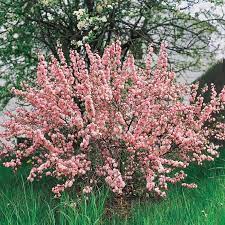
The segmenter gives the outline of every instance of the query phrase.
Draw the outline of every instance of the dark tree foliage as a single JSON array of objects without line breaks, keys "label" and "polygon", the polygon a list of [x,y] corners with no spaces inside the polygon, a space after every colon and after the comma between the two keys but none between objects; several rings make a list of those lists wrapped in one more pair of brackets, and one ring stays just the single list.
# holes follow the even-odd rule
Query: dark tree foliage
[{"label": "dark tree foliage", "polygon": [[[220,93],[223,88],[225,84],[225,59],[222,59],[224,60],[218,62],[211,67],[199,78],[195,81],[194,82],[194,83],[198,82],[199,84],[199,94],[201,93],[201,89],[205,87],[206,85],[210,88],[203,94],[204,100],[204,102],[207,103],[210,101],[211,92],[210,89],[212,83],[214,85],[217,92],[218,93]],[[215,117],[217,121],[220,120],[224,121],[225,117],[225,110],[221,110],[219,114],[214,114],[214,118]],[[225,145],[225,141],[219,142],[213,139],[212,141],[213,141],[217,144],[221,144]],[[208,126],[215,126],[214,122],[213,121],[210,123],[205,125]]]},{"label": "dark tree foliage", "polygon": [[[218,93],[221,92],[221,91],[225,84],[225,59],[222,59],[224,60],[218,62],[207,70],[202,76],[195,81],[195,82],[199,82],[199,90],[203,88],[206,84],[207,85],[210,87],[211,84],[215,84],[215,88]],[[207,91],[205,94],[205,100],[207,103],[210,99],[210,91]]]}]

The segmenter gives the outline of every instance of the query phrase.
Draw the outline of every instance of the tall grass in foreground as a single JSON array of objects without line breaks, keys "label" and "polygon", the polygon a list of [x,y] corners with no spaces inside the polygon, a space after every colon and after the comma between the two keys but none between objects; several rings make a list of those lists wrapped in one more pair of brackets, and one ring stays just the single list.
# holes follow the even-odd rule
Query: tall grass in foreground
[{"label": "tall grass in foreground", "polygon": [[107,194],[107,191],[102,191],[95,195],[91,194],[88,198],[84,197],[73,199],[67,194],[63,195],[60,199],[54,199],[52,193],[35,188],[35,185],[29,184],[21,177],[14,182],[11,179],[11,184],[1,183],[0,198],[0,225],[69,225],[102,224],[102,222]]},{"label": "tall grass in foreground", "polygon": [[[99,225],[104,224],[111,225],[173,225],[225,225],[225,154],[223,153],[221,158],[211,164],[207,164],[202,168],[194,166],[188,172],[190,181],[196,181],[199,187],[197,190],[188,190],[182,187],[174,186],[169,192],[168,197],[164,200],[151,200],[144,202],[134,201],[130,207],[119,208],[110,202],[110,196],[106,190],[99,190],[96,194],[91,194],[88,198],[84,197],[78,198],[68,194],[63,195],[61,199],[54,199],[49,187],[47,184],[29,184],[22,175],[23,173],[19,176],[15,175],[9,170],[5,168],[0,168],[0,225]],[[109,210],[110,204],[112,208]]]}]

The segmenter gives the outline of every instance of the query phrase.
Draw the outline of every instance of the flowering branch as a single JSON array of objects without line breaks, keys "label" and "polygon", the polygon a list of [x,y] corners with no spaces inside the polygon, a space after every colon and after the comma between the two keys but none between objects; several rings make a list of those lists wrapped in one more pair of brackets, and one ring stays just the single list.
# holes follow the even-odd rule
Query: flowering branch
[{"label": "flowering branch", "polygon": [[[0,155],[4,165],[16,169],[29,159],[32,163],[32,168],[27,180],[40,179],[44,176],[52,176],[59,180],[59,184],[52,189],[56,196],[60,196],[62,191],[74,185],[80,188],[84,186],[83,193],[91,192],[93,186],[105,182],[116,193],[145,191],[165,196],[169,183],[181,182],[182,186],[194,188],[196,184],[188,184],[184,182],[186,175],[183,170],[193,162],[201,164],[205,161],[211,161],[218,156],[218,146],[211,142],[212,137],[221,140],[225,140],[225,125],[217,120],[212,116],[224,109],[225,95],[225,87],[219,95],[211,85],[211,101],[204,105],[202,95],[197,97],[198,84],[189,86],[176,83],[175,74],[167,70],[168,64],[166,46],[162,44],[155,70],[151,69],[153,49],[150,45],[144,69],[137,67],[132,55],[128,56],[124,63],[121,62],[121,42],[116,42],[106,48],[102,56],[92,52],[89,45],[85,45],[90,63],[88,68],[83,58],[76,51],[70,50],[70,65],[67,64],[61,49],[57,52],[61,61],[57,61],[53,56],[49,65],[41,55],[37,71],[37,87],[30,87],[25,84],[24,90],[13,90],[14,94],[21,97],[32,106],[32,110],[18,109],[16,114],[6,113],[12,118],[4,124],[5,131],[1,133],[2,142]],[[14,143],[13,138],[24,137],[25,141],[21,143]],[[209,122],[214,125],[208,127]],[[83,181],[79,184],[77,180]]]}]

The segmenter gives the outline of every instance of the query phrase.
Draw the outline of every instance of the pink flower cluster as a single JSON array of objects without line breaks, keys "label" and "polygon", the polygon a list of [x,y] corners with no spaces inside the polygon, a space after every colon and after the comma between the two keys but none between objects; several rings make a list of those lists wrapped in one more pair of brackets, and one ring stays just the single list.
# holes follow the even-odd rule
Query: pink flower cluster
[{"label": "pink flower cluster", "polygon": [[[22,98],[33,107],[29,110],[22,108],[17,109],[17,113],[6,113],[11,119],[4,124],[5,131],[0,134],[2,142],[0,156],[4,165],[15,169],[30,160],[33,166],[28,177],[30,181],[47,176],[55,177],[59,183],[52,190],[58,196],[67,188],[75,186],[84,193],[88,193],[92,191],[94,185],[102,185],[105,181],[114,193],[131,193],[141,190],[165,196],[169,183],[181,182],[182,186],[193,188],[197,185],[184,183],[186,175],[183,170],[193,162],[200,164],[204,161],[210,161],[219,155],[217,150],[220,146],[213,144],[212,139],[225,140],[225,124],[214,119],[214,116],[224,109],[225,97],[225,88],[220,94],[216,93],[214,86],[211,87],[211,100],[208,104],[203,103],[203,97],[197,95],[198,88],[197,84],[189,86],[177,83],[173,72],[168,71],[166,47],[162,44],[156,67],[152,69],[152,60],[153,48],[149,48],[145,68],[136,67],[132,54],[122,63],[121,59],[121,44],[117,42],[105,49],[103,56],[93,53],[87,44],[86,49],[89,59],[88,63],[75,51],[70,51],[70,62],[68,66],[61,50],[59,48],[60,62],[53,57],[49,65],[41,55],[37,71],[37,84],[35,88],[25,85],[23,90],[13,90],[14,94]],[[12,140],[22,136],[25,140],[20,144]],[[189,97],[189,101],[183,100]]]}]

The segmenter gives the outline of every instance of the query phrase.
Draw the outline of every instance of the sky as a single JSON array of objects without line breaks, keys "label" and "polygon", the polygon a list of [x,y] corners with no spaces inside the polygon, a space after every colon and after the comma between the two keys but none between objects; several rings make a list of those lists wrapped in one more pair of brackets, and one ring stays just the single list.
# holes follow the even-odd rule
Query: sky
[{"label": "sky", "polygon": [[[212,34],[211,39],[210,50],[213,50],[212,51],[216,49],[215,53],[215,58],[219,60],[225,58],[225,31],[224,27],[220,26],[218,22],[216,20],[220,19],[221,18],[225,19],[225,1],[220,1],[224,3],[221,5],[217,5],[214,3],[218,1],[212,0],[214,1],[197,0],[199,1],[193,0],[195,1],[183,1],[176,7],[182,11],[185,11],[189,13],[194,16],[196,16],[197,15],[200,20],[204,20],[208,19],[212,20],[211,24],[215,25],[219,32],[220,33],[216,33]],[[195,4],[192,3],[194,2]]]},{"label": "sky", "polygon": [[[223,0],[219,1],[223,4],[217,5],[215,4],[216,0],[195,0],[189,1],[191,0],[187,1],[181,1],[178,5],[178,2],[176,5],[177,9],[181,10],[181,11],[189,13],[193,16],[197,16],[200,20],[208,20],[210,19],[212,24],[217,28],[218,32],[214,32],[210,37],[211,41],[209,47],[209,51],[213,51],[215,54],[214,59],[215,57],[215,62],[221,60],[225,57],[225,25],[224,23],[224,27],[220,26],[217,20],[223,18],[225,22],[225,0]],[[202,74],[209,68],[205,67],[196,72],[190,72],[188,71],[184,74],[178,80],[181,82],[190,83],[192,82],[202,75]]]}]

